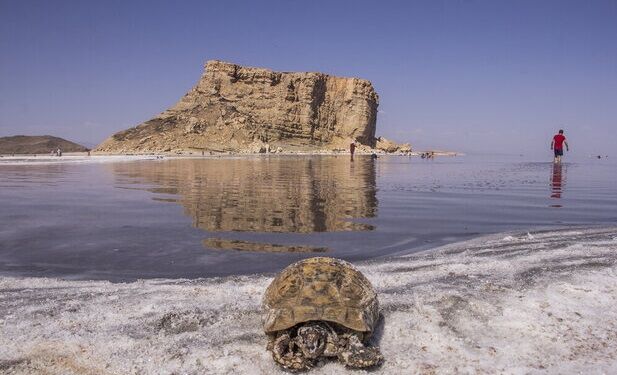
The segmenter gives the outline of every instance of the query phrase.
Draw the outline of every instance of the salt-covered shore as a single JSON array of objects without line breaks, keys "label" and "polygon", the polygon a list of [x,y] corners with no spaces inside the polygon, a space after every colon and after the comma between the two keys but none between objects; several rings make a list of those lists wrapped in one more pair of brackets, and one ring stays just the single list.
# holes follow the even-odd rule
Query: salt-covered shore
[{"label": "salt-covered shore", "polygon": [[61,163],[64,164],[103,163],[132,161],[143,160],[156,160],[162,156],[154,155],[94,155],[90,156],[86,152],[81,153],[67,153],[60,157],[51,155],[4,155],[0,156],[0,166],[5,165],[34,165],[57,164]]},{"label": "salt-covered shore", "polygon": [[[303,151],[272,153],[215,153],[202,155],[196,152],[149,154],[116,155],[108,154],[93,154],[90,156],[85,153],[74,153],[66,154],[61,157],[46,155],[0,155],[0,166],[5,165],[34,165],[57,164],[79,164],[102,163],[135,161],[146,160],[177,159],[207,159],[230,158],[240,158],[282,156],[350,156],[350,152],[330,151],[326,150],[318,151]],[[392,153],[386,153],[382,151],[378,151],[374,153],[379,156],[399,156],[418,157],[424,152]],[[433,153],[433,156],[464,156],[465,154],[456,152],[438,151]],[[355,155],[371,155],[373,151],[357,151]]]},{"label": "salt-covered shore", "polygon": [[[446,246],[431,252],[357,264],[378,290],[384,318],[373,340],[380,345],[386,361],[375,373],[393,374],[502,373],[617,373],[617,228],[593,228],[496,235]],[[280,373],[265,349],[266,340],[260,328],[259,303],[272,274],[214,279],[186,280],[149,280],[123,284],[96,281],[67,281],[37,278],[0,277],[0,373],[7,374],[175,374]],[[314,374],[365,373],[344,369],[337,362],[328,362],[313,370]]]}]

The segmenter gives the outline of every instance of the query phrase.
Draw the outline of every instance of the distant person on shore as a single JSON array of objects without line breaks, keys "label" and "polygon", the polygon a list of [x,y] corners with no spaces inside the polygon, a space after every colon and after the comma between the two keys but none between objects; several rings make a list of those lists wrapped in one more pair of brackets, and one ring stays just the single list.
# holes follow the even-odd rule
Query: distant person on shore
[{"label": "distant person on shore", "polygon": [[355,142],[352,142],[349,147],[350,147],[350,152],[351,158],[353,161],[354,152],[355,154],[355,149],[356,147]]},{"label": "distant person on shore", "polygon": [[435,153],[432,151],[426,151],[421,154],[421,158],[424,159],[433,159],[435,157]]},{"label": "distant person on shore", "polygon": [[564,132],[561,128],[553,138],[551,145],[551,150],[554,150],[554,163],[558,163],[561,162],[561,158],[563,155],[563,145],[565,145],[567,151],[569,151],[569,147],[565,137],[563,134]]}]

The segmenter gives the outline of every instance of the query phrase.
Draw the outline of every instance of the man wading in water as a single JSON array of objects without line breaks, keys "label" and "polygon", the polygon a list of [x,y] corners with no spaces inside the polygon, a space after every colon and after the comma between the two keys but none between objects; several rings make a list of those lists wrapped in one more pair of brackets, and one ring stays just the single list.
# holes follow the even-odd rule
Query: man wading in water
[{"label": "man wading in water", "polygon": [[551,145],[551,149],[554,150],[554,163],[561,163],[561,158],[563,154],[563,146],[565,143],[566,150],[569,151],[569,147],[565,136],[563,135],[564,131],[560,129],[558,133],[553,138]]}]

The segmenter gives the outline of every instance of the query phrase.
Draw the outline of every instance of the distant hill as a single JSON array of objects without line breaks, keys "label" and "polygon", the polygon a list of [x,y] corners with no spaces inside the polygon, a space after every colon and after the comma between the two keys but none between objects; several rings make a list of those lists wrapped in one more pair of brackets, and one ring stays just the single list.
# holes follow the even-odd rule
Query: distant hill
[{"label": "distant hill", "polygon": [[84,152],[89,150],[85,147],[73,142],[68,141],[62,138],[45,135],[46,136],[32,136],[16,135],[18,136],[0,137],[0,154],[45,154],[49,153],[53,150],[60,148],[64,152]]}]

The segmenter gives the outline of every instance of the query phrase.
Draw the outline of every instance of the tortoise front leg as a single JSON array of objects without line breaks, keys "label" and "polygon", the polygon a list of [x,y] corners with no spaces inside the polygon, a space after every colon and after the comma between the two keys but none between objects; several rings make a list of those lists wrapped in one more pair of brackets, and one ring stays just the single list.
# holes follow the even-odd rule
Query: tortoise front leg
[{"label": "tortoise front leg", "polygon": [[356,335],[353,334],[346,336],[347,342],[344,348],[339,352],[338,356],[339,360],[349,367],[354,368],[364,368],[379,365],[384,359],[378,348],[365,346]]},{"label": "tortoise front leg", "polygon": [[298,371],[307,370],[313,367],[313,360],[307,358],[306,359],[296,342],[296,338],[292,339],[289,333],[287,332],[281,334],[270,344],[272,348],[272,354],[274,361],[284,368],[293,371]]}]

